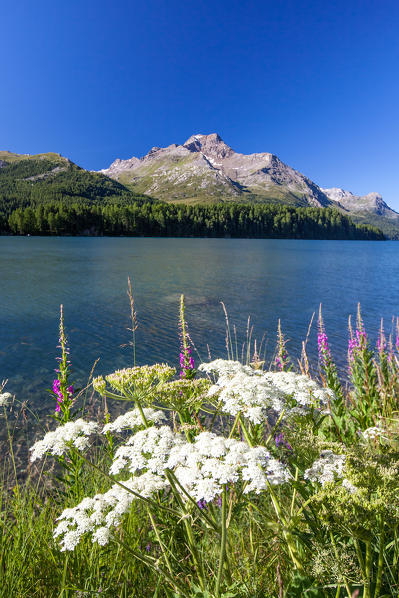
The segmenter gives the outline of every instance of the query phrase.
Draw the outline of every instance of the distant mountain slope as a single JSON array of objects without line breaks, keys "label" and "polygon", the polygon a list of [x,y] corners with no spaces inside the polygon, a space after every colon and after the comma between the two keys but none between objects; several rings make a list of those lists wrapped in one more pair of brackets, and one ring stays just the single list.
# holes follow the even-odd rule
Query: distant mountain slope
[{"label": "distant mountain slope", "polygon": [[302,174],[285,164],[276,156],[270,153],[242,154],[236,152],[223,141],[217,133],[207,135],[193,135],[182,145],[173,144],[165,148],[154,147],[142,158],[133,157],[127,160],[116,159],[110,167],[100,172],[138,191],[168,201],[181,201],[192,203],[202,202],[213,203],[219,201],[250,201],[263,202],[268,201],[303,206],[327,207],[333,203],[316,184]]},{"label": "distant mountain slope", "polygon": [[229,201],[259,203],[273,203],[297,206],[334,207],[350,215],[355,222],[374,225],[381,228],[390,237],[399,238],[399,215],[386,204],[378,193],[371,193],[365,196],[358,196],[338,188],[324,189],[299,172],[282,162],[276,155],[266,152],[246,155],[236,152],[222,140],[217,133],[207,135],[199,134],[193,135],[182,145],[173,144],[165,148],[154,147],[142,158],[133,157],[126,160],[116,159],[110,166],[100,172],[136,191],[170,202],[199,203],[213,203]]},{"label": "distant mountain slope", "polygon": [[328,189],[323,189],[324,193],[341,208],[350,214],[353,221],[359,223],[367,223],[379,227],[388,237],[399,239],[399,214],[387,205],[379,193],[373,192],[363,196],[354,195],[352,192],[344,190],[340,188],[330,188]]},{"label": "distant mountain slope", "polygon": [[146,198],[134,193],[119,183],[101,174],[86,171],[67,159],[56,153],[50,153],[34,155],[17,154],[9,152],[0,151],[0,211],[5,215],[9,214],[18,207],[24,207],[28,205],[62,200],[76,203],[91,202],[99,200],[106,201],[116,199],[127,202],[140,201]]}]

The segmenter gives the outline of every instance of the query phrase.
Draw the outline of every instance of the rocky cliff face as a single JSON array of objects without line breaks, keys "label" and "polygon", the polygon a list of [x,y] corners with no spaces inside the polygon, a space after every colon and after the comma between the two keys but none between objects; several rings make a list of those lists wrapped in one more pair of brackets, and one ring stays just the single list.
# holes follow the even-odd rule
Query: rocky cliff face
[{"label": "rocky cliff face", "polygon": [[336,202],[340,206],[346,210],[353,213],[366,213],[366,212],[394,220],[399,220],[399,214],[387,205],[379,193],[373,192],[363,196],[355,195],[349,191],[346,191],[340,188],[330,188],[328,189],[323,189],[324,193],[332,200]]},{"label": "rocky cliff face", "polygon": [[180,200],[190,201],[211,200],[229,200],[281,201],[297,205],[311,205],[319,207],[327,207],[333,203],[318,186],[302,174],[285,164],[276,156],[270,153],[242,154],[236,152],[223,141],[217,133],[206,135],[199,134],[191,136],[183,145],[173,144],[165,148],[154,147],[142,158],[133,157],[127,160],[116,159],[107,170],[101,172],[143,193],[171,201]]}]

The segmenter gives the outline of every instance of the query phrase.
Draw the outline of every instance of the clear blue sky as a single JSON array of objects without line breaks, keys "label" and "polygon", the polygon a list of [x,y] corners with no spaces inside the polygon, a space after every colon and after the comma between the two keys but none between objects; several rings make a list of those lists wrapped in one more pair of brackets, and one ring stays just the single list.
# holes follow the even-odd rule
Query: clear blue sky
[{"label": "clear blue sky", "polygon": [[0,148],[25,153],[57,151],[89,170],[106,167],[117,157],[143,156],[151,147],[183,142],[193,133],[218,132],[231,147],[244,153],[270,151],[323,186],[339,186],[360,194],[378,190],[394,208],[399,209],[399,0],[248,0],[112,0],[71,0],[67,2],[18,0],[2,4],[0,19],[1,66],[0,71]]}]

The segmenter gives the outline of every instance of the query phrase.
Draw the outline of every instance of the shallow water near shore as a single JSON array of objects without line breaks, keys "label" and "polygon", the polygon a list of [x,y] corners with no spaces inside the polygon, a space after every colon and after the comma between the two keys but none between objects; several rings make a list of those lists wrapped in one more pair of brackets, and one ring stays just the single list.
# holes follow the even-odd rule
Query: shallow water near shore
[{"label": "shallow water near shore", "polygon": [[[7,389],[43,414],[52,409],[53,403],[45,389],[51,388],[56,362],[60,303],[64,305],[65,324],[70,344],[74,379],[78,385],[84,384],[95,361],[99,357],[95,372],[103,374],[132,364],[132,349],[123,345],[130,341],[129,302],[126,293],[128,275],[132,281],[138,317],[136,358],[139,364],[165,361],[177,366],[179,349],[177,328],[179,296],[183,292],[186,297],[186,313],[191,335],[203,359],[207,359],[208,345],[213,357],[225,357],[225,324],[221,301],[226,304],[231,323],[237,326],[239,346],[244,339],[249,314],[257,339],[266,333],[267,360],[272,360],[278,319],[289,342],[287,348],[296,361],[312,315],[322,302],[325,323],[333,352],[341,368],[345,368],[348,314],[355,314],[357,302],[361,303],[366,326],[374,339],[382,316],[389,331],[392,317],[399,314],[399,245],[394,242],[151,238],[0,237],[0,379],[8,379]],[[314,322],[308,345],[309,354],[317,364],[316,327]]]}]

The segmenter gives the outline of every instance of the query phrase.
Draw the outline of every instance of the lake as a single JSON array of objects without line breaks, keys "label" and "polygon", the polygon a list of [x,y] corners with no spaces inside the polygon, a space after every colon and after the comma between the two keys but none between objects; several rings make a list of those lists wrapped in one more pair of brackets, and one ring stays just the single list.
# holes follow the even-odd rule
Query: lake
[{"label": "lake", "polygon": [[[177,366],[179,349],[177,325],[180,293],[185,293],[190,334],[204,360],[208,356],[207,343],[212,357],[225,356],[225,322],[220,302],[225,301],[231,323],[236,324],[239,339],[244,339],[249,314],[258,339],[266,332],[267,359],[272,360],[279,317],[288,340],[288,352],[297,359],[312,316],[322,302],[326,327],[332,348],[342,368],[346,358],[348,314],[355,314],[357,302],[361,304],[366,325],[374,338],[382,316],[390,329],[392,315],[399,315],[399,243],[385,242],[164,238],[0,237],[0,379],[8,379],[7,389],[21,400],[28,400],[41,413],[54,406],[46,391],[52,384],[56,363],[60,304],[64,304],[65,324],[70,344],[74,381],[83,385],[97,357],[96,374],[107,374],[115,369],[132,365],[132,349],[123,345],[129,342],[129,302],[126,292],[128,275],[132,279],[139,325],[137,332],[137,360],[139,364],[165,361]],[[314,325],[309,342],[309,352],[317,363],[316,330]]]}]

